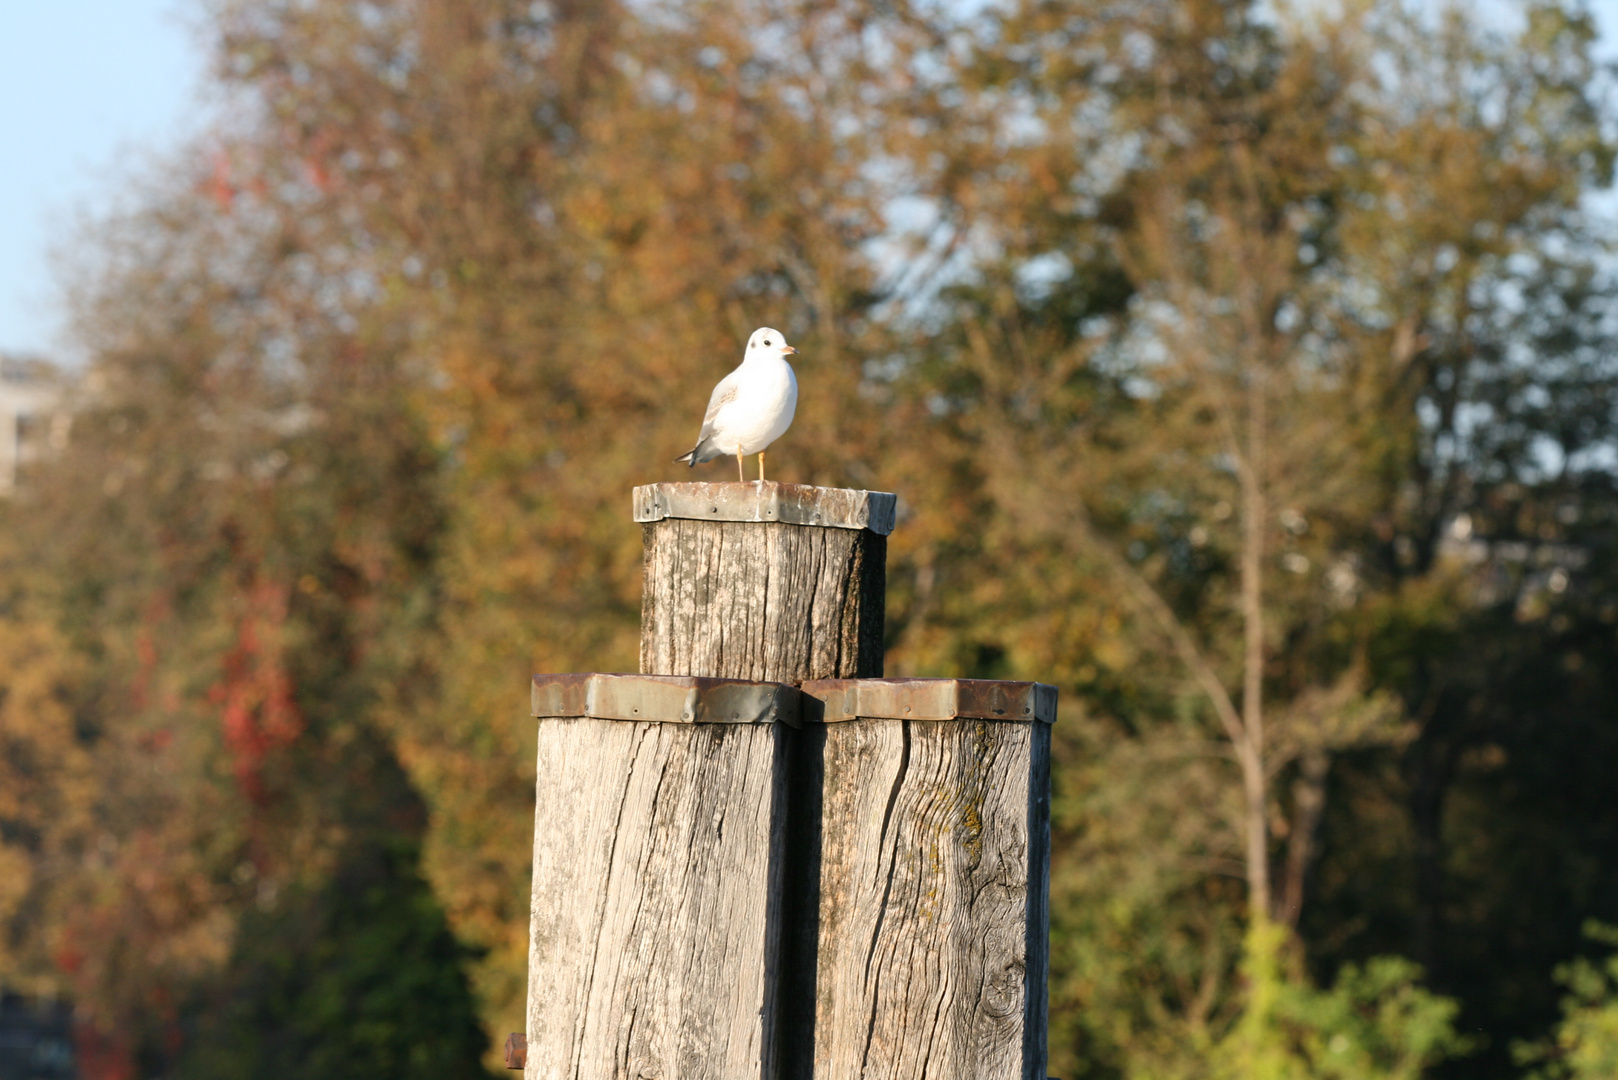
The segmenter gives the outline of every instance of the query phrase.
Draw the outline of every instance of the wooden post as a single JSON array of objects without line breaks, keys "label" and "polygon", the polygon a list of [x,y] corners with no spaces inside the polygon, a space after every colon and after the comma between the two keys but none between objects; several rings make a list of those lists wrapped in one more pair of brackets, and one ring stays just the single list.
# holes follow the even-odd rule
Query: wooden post
[{"label": "wooden post", "polygon": [[894,523],[896,498],[884,493],[765,483],[667,483],[635,488],[635,520],[645,523],[641,671],[645,673],[726,677],[795,683],[816,678],[879,677],[882,673],[886,538]]},{"label": "wooden post", "polygon": [[780,1074],[776,1023],[789,725],[797,723],[798,693],[787,686],[694,678],[598,675],[534,677],[533,712],[538,718],[537,788],[528,983],[525,1080],[754,1080]]},{"label": "wooden post", "polygon": [[885,540],[895,521],[893,495],[769,484],[657,484],[635,489],[635,518],[646,526],[641,674],[534,676],[538,765],[525,1080],[1036,1080],[1044,1076],[1047,945],[1049,736],[1055,691],[1037,684],[881,679]]},{"label": "wooden post", "polygon": [[535,676],[533,712],[539,720],[526,1061],[526,1079],[769,1080],[781,1074],[780,973],[783,926],[813,919],[787,902],[787,812],[799,694],[780,684],[818,677],[880,675],[886,536],[895,519],[893,495],[770,484],[656,484],[635,490],[634,517],[645,524],[645,590],[641,676]]},{"label": "wooden post", "polygon": [[799,984],[814,986],[812,1008],[787,1013],[813,1015],[813,1037],[786,1040],[801,1051],[786,1063],[789,1080],[860,1078],[864,1080],[1045,1080],[1047,1021],[1050,731],[1056,704],[1055,689],[1041,684],[943,679],[806,681],[802,691],[819,706],[808,711],[802,784],[819,803],[817,947],[794,956]]}]

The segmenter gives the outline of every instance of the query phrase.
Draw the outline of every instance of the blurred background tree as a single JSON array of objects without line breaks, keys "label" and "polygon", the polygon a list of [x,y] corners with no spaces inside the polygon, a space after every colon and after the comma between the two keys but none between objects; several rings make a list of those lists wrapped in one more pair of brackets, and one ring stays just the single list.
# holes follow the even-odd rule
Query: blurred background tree
[{"label": "blurred background tree", "polygon": [[[1607,235],[1588,198],[1611,181],[1613,117],[1581,9],[1535,1],[1513,28],[1378,0],[1322,11],[1217,0],[1018,0],[988,7],[825,0],[687,2],[219,0],[207,8],[222,121],[81,244],[73,325],[87,353],[69,444],[0,509],[0,686],[0,982],[76,999],[86,1075],[350,1075],[361,1060],[413,1075],[473,1075],[523,1017],[532,768],[522,688],[529,671],[633,667],[640,567],[625,502],[630,485],[691,475],[669,463],[754,325],[777,325],[801,348],[802,406],[779,461],[788,480],[897,490],[904,508],[890,551],[889,672],[1045,679],[1062,685],[1053,915],[1052,1073],[1070,1078],[1521,1076],[1562,1015],[1553,970],[1593,951],[1581,923],[1618,917],[1618,810],[1601,790],[1618,742],[1614,308]],[[1594,989],[1560,1031],[1603,1015]]]}]

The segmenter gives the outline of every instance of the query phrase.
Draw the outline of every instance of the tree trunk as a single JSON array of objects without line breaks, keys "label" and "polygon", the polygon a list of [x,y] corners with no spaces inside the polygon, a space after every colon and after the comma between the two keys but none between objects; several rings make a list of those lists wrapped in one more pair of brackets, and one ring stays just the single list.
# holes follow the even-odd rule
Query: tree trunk
[{"label": "tree trunk", "polygon": [[1262,696],[1265,648],[1263,571],[1269,510],[1265,491],[1267,402],[1264,372],[1255,365],[1249,374],[1246,459],[1240,475],[1243,493],[1241,604],[1244,633],[1242,723],[1244,744],[1236,747],[1243,775],[1246,828],[1246,855],[1250,907],[1255,921],[1273,918],[1269,865],[1268,788],[1264,759],[1265,745]]}]

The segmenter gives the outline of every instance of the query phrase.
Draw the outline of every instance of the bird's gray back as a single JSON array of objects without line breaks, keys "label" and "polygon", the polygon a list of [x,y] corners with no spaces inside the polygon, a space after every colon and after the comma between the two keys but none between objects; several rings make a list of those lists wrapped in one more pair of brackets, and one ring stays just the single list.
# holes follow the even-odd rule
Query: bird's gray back
[{"label": "bird's gray back", "polygon": [[699,434],[698,443],[700,444],[712,434],[714,419],[721,408],[736,398],[739,391],[739,376],[742,368],[738,367],[722,379],[715,387],[710,398]]}]

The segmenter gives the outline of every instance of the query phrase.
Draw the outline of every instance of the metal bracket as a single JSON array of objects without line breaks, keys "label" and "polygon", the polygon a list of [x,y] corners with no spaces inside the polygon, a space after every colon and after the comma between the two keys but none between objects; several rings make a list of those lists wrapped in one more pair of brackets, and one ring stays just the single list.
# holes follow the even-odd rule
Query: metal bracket
[{"label": "metal bracket", "polygon": [[959,718],[1054,723],[1057,711],[1057,689],[1050,685],[1032,682],[931,678],[903,679],[852,679],[810,680],[802,684],[802,692],[819,703],[819,708],[806,710],[806,719],[830,723],[858,719],[908,719],[941,721]]},{"label": "metal bracket", "polygon": [[800,721],[800,696],[794,688],[779,683],[680,676],[590,673],[582,674],[535,674],[532,685],[532,715],[536,717],[588,717],[602,719],[671,723],[726,724],[782,723],[798,728]]},{"label": "metal bracket", "polygon": [[633,488],[633,515],[636,522],[649,523],[670,518],[735,522],[775,522],[811,526],[868,530],[879,535],[890,535],[896,523],[897,497],[891,493],[763,482],[743,483],[684,482],[651,484]]}]

